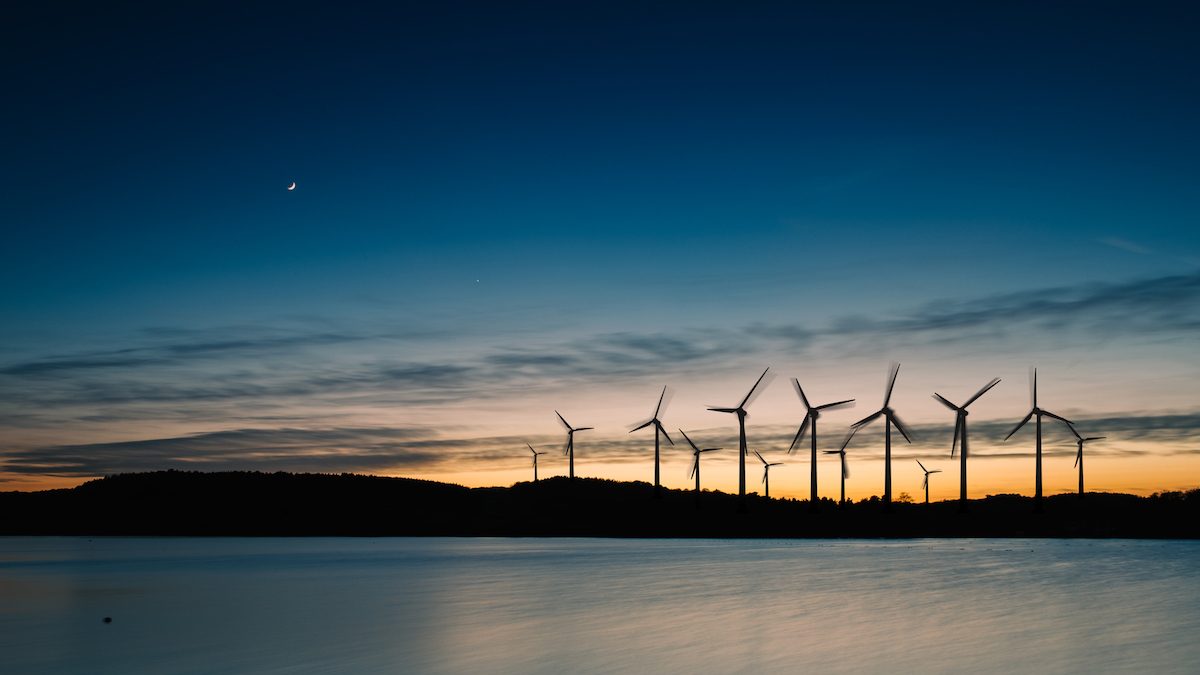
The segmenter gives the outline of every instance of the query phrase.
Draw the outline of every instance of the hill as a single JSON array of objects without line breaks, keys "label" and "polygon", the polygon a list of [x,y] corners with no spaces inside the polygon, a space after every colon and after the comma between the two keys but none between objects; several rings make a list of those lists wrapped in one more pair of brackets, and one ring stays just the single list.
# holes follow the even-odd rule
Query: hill
[{"label": "hill", "polygon": [[1032,498],[1006,494],[971,501],[967,513],[959,513],[957,501],[918,504],[894,503],[889,511],[876,499],[841,506],[823,499],[814,513],[807,501],[748,496],[746,512],[739,513],[735,494],[665,490],[662,500],[653,499],[653,487],[644,482],[553,478],[501,488],[473,488],[422,480],[354,475],[235,472],[213,473],[167,471],[109,476],[66,490],[0,493],[0,534],[72,535],[401,536],[794,537],[1077,537],[1200,538],[1200,490],[1143,497],[1121,494],[1056,495],[1046,499],[1043,513],[1034,514]]}]

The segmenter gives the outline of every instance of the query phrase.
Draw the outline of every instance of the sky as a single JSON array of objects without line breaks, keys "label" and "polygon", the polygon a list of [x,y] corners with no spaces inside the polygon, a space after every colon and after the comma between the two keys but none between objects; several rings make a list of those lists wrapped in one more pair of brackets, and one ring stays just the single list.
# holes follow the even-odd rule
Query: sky
[{"label": "sky", "polygon": [[[971,407],[970,494],[1033,493],[1033,432],[1001,440],[1029,409],[1029,368],[1039,367],[1039,403],[1105,440],[1087,446],[1088,488],[1145,494],[1200,485],[1200,163],[1199,10],[1184,3],[389,3],[385,6],[247,3],[55,4],[6,10],[0,40],[6,96],[0,188],[0,490],[68,487],[109,473],[161,469],[357,472],[502,486],[533,477],[526,442],[542,449],[541,476],[566,473],[558,411],[578,427],[578,475],[652,481],[652,434],[627,431],[649,417],[663,385],[672,389],[665,428],[726,449],[705,456],[704,487],[736,490],[736,419],[705,409],[736,404],[765,367],[773,377],[749,411],[749,445],[773,461],[772,496],[807,496],[809,457],[786,452],[804,412],[789,378],[798,378],[814,402],[856,398],[856,407],[821,417],[820,449],[837,449],[851,423],[879,408],[890,363],[902,364],[892,405],[917,435],[894,451],[895,492],[920,493],[919,460],[934,469],[931,499],[957,497],[957,468],[949,456],[953,417],[931,393],[961,402],[995,376],[1003,382]],[[882,429],[870,426],[848,446],[850,498],[883,493]],[[1075,446],[1064,427],[1046,425],[1046,491],[1073,490]],[[687,488],[690,452],[667,446],[663,483]],[[837,496],[838,458],[820,456],[820,494]]]}]

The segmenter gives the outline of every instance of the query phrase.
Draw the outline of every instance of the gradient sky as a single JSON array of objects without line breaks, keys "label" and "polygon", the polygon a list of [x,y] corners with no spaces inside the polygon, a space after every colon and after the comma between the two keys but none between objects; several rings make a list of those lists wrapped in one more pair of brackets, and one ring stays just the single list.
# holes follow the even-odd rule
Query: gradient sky
[{"label": "gradient sky", "polygon": [[[783,455],[803,411],[786,378],[799,377],[814,400],[857,397],[858,407],[822,418],[822,446],[837,447],[849,423],[878,408],[889,362],[903,362],[894,405],[919,437],[896,453],[896,492],[919,493],[921,474],[912,458],[939,467],[933,498],[958,494],[949,451],[952,417],[930,394],[963,400],[994,376],[1005,381],[973,407],[971,495],[1033,491],[1032,432],[998,442],[1028,409],[1028,367],[1039,366],[1042,405],[1109,439],[1089,447],[1089,487],[1143,493],[1200,484],[1200,133],[1200,11],[1183,3],[678,3],[394,3],[389,9],[314,5],[176,3],[6,9],[0,41],[5,139],[0,164],[0,490],[70,485],[113,472],[166,468],[354,471],[500,486],[531,477],[525,442],[556,451],[564,441],[553,411],[598,430],[580,435],[576,463],[580,475],[651,480],[651,435],[625,433],[649,415],[662,384],[676,391],[663,421],[706,444],[736,448],[736,421],[704,407],[735,404],[766,365],[779,375],[750,409],[750,446],[788,464],[773,471],[772,495],[807,495],[807,457]],[[882,431],[871,429],[851,445],[850,497],[882,492]],[[1074,445],[1062,429],[1047,427],[1046,489],[1072,489]],[[706,485],[736,490],[735,451],[706,455]],[[690,455],[678,447],[665,453],[664,483],[684,488]],[[837,495],[837,459],[821,458],[822,495]],[[565,473],[565,458],[549,454],[542,475]]]}]

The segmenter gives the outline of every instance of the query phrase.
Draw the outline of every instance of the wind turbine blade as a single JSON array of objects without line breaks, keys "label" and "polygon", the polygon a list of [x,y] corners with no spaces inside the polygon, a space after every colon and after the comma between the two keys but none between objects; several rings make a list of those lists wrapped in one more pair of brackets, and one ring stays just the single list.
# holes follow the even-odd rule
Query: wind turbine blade
[{"label": "wind turbine blade", "polygon": [[995,378],[964,403],[962,407],[965,408],[995,386],[1001,381],[1000,378]]},{"label": "wind turbine blade", "polygon": [[1077,467],[1081,458],[1082,454],[1083,448],[1082,444],[1080,444],[1075,460],[1073,467]]},{"label": "wind turbine blade", "polygon": [[664,438],[673,446],[675,445],[673,441],[661,423],[656,421],[656,429],[661,432]]},{"label": "wind turbine blade", "polygon": [[865,426],[870,423],[884,414],[883,409],[873,414],[856,422],[851,426],[856,427],[861,427]]},{"label": "wind turbine blade", "polygon": [[556,416],[557,415],[561,422],[569,432],[572,428],[562,415],[557,411],[555,411]]},{"label": "wind turbine blade", "polygon": [[933,395],[934,398],[950,409],[956,411],[958,410],[958,406],[957,406],[952,403],[947,399],[941,395],[935,392]]},{"label": "wind turbine blade", "polygon": [[1006,441],[1010,438],[1022,427],[1031,419],[1034,414],[1032,410],[1031,410],[1024,419],[1015,426],[1004,439]]},{"label": "wind turbine blade", "polygon": [[527,446],[534,455],[536,455],[538,454],[536,450],[529,444],[527,442]]},{"label": "wind turbine blade", "polygon": [[629,433],[635,432],[654,424],[656,420],[652,419],[645,422],[631,429]]},{"label": "wind turbine blade", "polygon": [[794,387],[802,402],[807,411],[812,409],[812,408],[797,378],[792,378],[792,380]]},{"label": "wind turbine blade", "polygon": [[657,419],[664,400],[666,393],[668,387],[664,386],[658,403],[656,406],[652,419]]},{"label": "wind turbine blade", "polygon": [[792,442],[788,452],[791,453],[800,441],[808,428],[811,419],[806,415],[795,436]]},{"label": "wind turbine blade", "polygon": [[564,443],[563,450],[563,456],[568,455],[571,443],[571,438],[569,433],[568,440]]},{"label": "wind turbine blade", "polygon": [[692,465],[690,472],[688,477],[689,479],[694,477],[697,470],[699,459],[698,452]]},{"label": "wind turbine blade", "polygon": [[1035,366],[1032,370],[1032,378],[1031,382],[1032,390],[1031,388],[1032,406],[1033,408],[1037,408],[1037,370]]},{"label": "wind turbine blade", "polygon": [[1072,426],[1072,422],[1062,417],[1050,412],[1043,410],[1042,413],[1046,416],[1060,421],[1064,423],[1069,427]]},{"label": "wind turbine blade", "polygon": [[760,460],[764,465],[767,464],[759,452],[755,450],[754,453]]},{"label": "wind turbine blade", "polygon": [[933,474],[934,473],[939,473],[943,471],[941,470],[932,470],[927,473]]},{"label": "wind turbine blade", "polygon": [[850,479],[850,471],[848,467],[848,463],[845,457],[844,453],[842,453],[842,458],[841,462],[842,468],[843,479]]},{"label": "wind turbine blade", "polygon": [[927,473],[928,471],[924,466],[919,460],[915,460],[921,468],[923,471]]},{"label": "wind turbine blade", "polygon": [[928,484],[928,474],[926,474],[923,481],[923,489],[927,488]]},{"label": "wind turbine blade", "polygon": [[738,408],[729,408],[709,407],[708,410],[711,411],[715,411],[725,413],[736,413],[738,410]]},{"label": "wind turbine blade", "polygon": [[694,450],[699,451],[699,449],[693,441],[687,435],[682,429],[678,429],[680,433],[687,442]]},{"label": "wind turbine blade", "polygon": [[1069,423],[1068,427],[1077,440],[1083,440],[1082,436],[1077,431],[1073,424]]},{"label": "wind turbine blade", "polygon": [[844,452],[850,442],[860,427],[856,426],[852,426],[849,431],[842,444],[840,448],[840,451]]},{"label": "wind turbine blade", "polygon": [[595,428],[591,427],[583,427],[573,430],[577,432],[580,431],[588,430],[592,430]]},{"label": "wind turbine blade", "polygon": [[749,401],[754,392],[765,377],[770,367],[764,370],[745,397],[737,407],[740,408],[744,408]]},{"label": "wind turbine blade", "polygon": [[842,451],[838,450],[832,450],[828,451],[822,451],[822,454],[838,454],[838,455],[842,454]]},{"label": "wind turbine blade", "polygon": [[912,443],[910,433],[897,415],[893,413],[891,416],[891,420],[894,427],[898,430],[908,443]]},{"label": "wind turbine blade", "polygon": [[699,452],[707,452],[718,451],[722,449],[723,448],[707,448],[699,450]]},{"label": "wind turbine blade", "polygon": [[738,407],[743,409],[752,402],[753,398],[756,398],[766,386],[765,384],[760,390],[759,386],[763,381],[770,368],[766,368],[760,377],[747,395]]},{"label": "wind turbine blade", "polygon": [[779,463],[772,463],[767,466],[779,466],[785,464],[781,462],[777,462]]},{"label": "wind turbine blade", "polygon": [[955,458],[957,454],[957,450],[962,431],[963,417],[962,415],[957,415],[952,442],[952,448],[951,459]]},{"label": "wind turbine blade", "polygon": [[849,399],[847,400],[839,401],[832,403],[824,404],[816,407],[817,410],[826,410],[848,405],[854,403],[855,399]]},{"label": "wind turbine blade", "polygon": [[1089,437],[1087,438],[1081,439],[1086,442],[1097,440],[1105,439],[1107,437]]},{"label": "wind turbine blade", "polygon": [[891,369],[890,380],[886,389],[883,407],[887,407],[891,397],[900,367],[900,363],[894,363]]},{"label": "wind turbine blade", "polygon": [[767,483],[766,482],[769,470],[769,467],[768,467],[764,469],[764,471],[763,478],[761,482],[763,484]]}]

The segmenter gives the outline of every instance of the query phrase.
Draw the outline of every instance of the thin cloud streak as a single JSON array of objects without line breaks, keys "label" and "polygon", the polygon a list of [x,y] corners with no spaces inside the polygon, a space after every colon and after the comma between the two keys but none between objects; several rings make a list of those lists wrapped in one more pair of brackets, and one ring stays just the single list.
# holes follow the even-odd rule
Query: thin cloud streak
[{"label": "thin cloud streak", "polygon": [[1101,327],[1113,333],[1180,331],[1191,332],[1200,329],[1200,274],[1170,276],[1118,284],[1050,288],[988,297],[965,302],[951,301],[927,304],[902,317],[891,319],[873,319],[862,317],[848,317],[837,320],[825,334],[830,336],[890,333],[914,333],[958,331],[985,328],[1008,329],[1016,323],[1052,330],[1070,327],[1092,329]]},{"label": "thin cloud streak", "polygon": [[[331,472],[370,472],[425,469],[448,466],[490,465],[523,466],[527,458],[522,451],[526,441],[553,453],[562,447],[561,435],[448,437],[429,427],[346,427],[309,429],[288,427],[237,429],[174,437],[89,444],[49,446],[5,453],[2,468],[9,473],[83,477],[172,468],[200,470],[250,469]],[[1200,412],[1169,415],[1096,417],[1078,420],[1090,429],[1100,430],[1109,438],[1088,448],[1089,458],[1179,454],[1200,454]],[[982,421],[972,425],[973,461],[1030,457],[1029,438],[1015,438],[1007,443],[1000,442],[1012,425],[1006,421]],[[603,463],[643,463],[649,461],[650,447],[644,438],[598,436],[580,441],[576,456]],[[948,455],[952,424],[913,425],[914,445],[894,445],[893,461]],[[793,425],[761,425],[754,429],[750,448],[783,456],[795,429]],[[847,450],[850,462],[883,460],[881,435],[861,432]],[[1044,455],[1054,457],[1074,456],[1075,444],[1067,431],[1052,425],[1047,431]],[[737,448],[737,436],[724,426],[688,431],[707,445]],[[840,444],[843,437],[832,431],[826,442],[830,448]],[[733,461],[735,449],[712,458],[716,462]],[[1123,445],[1129,442],[1158,445],[1157,451]],[[687,457],[687,452],[667,450],[667,456]],[[808,461],[802,452],[788,461]]]},{"label": "thin cloud streak", "polygon": [[[554,390],[570,382],[627,387],[651,375],[723,371],[743,360],[812,349],[823,342],[840,344],[856,336],[905,334],[930,342],[967,337],[1016,321],[1057,331],[1063,326],[1090,328],[1100,325],[1115,334],[1191,335],[1200,325],[1200,273],[1115,284],[1042,290],[925,307],[895,319],[838,319],[822,328],[754,323],[742,328],[703,328],[653,333],[611,332],[573,338],[547,337],[543,346],[490,344],[455,361],[427,359],[392,341],[379,350],[379,335],[333,330],[286,336],[251,336],[199,340],[196,333],[156,331],[154,343],[125,349],[26,360],[0,368],[0,423],[13,439],[16,429],[38,432],[3,453],[5,472],[79,477],[171,467],[246,468],[333,471],[371,471],[438,466],[447,453],[476,467],[519,462],[508,450],[522,447],[525,438],[446,438],[435,433],[395,432],[351,425],[371,424],[371,417],[341,417],[353,408],[381,411],[419,405],[456,412],[467,402],[491,401],[501,406]],[[1200,415],[1149,411],[1146,415],[1081,418],[1081,427],[1111,439],[1088,450],[1096,456],[1142,453],[1152,443],[1168,454],[1197,453]],[[43,442],[52,429],[106,428],[105,439],[138,422],[158,421],[157,429],[219,428],[239,423],[246,429],[115,443],[48,445]],[[972,421],[973,459],[1026,456],[1021,439],[998,443],[1020,416],[1008,421]],[[645,462],[646,442],[635,438],[605,439],[603,430],[580,444],[580,455],[608,462]],[[949,454],[950,419],[943,424],[917,426],[918,446],[897,448],[897,458],[928,457],[943,445]],[[794,425],[754,424],[752,443],[760,451],[783,451],[796,431]],[[879,460],[882,443],[864,433],[850,446],[851,459]],[[697,432],[712,446],[737,447],[732,428],[716,425]],[[1073,452],[1069,436],[1052,430],[1049,452]],[[558,447],[561,438],[535,435],[527,439],[541,446]],[[841,441],[831,427],[823,437],[832,447]]]}]

